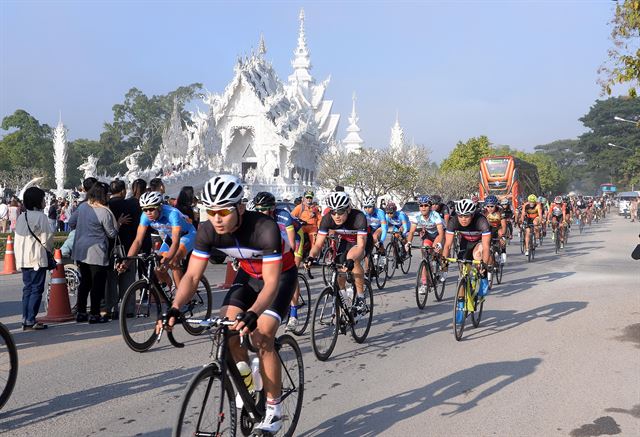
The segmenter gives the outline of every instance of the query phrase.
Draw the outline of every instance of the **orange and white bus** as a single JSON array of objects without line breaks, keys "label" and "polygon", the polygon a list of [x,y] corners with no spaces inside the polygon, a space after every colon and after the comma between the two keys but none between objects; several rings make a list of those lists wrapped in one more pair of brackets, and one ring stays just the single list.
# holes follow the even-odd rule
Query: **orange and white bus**
[{"label": "orange and white bus", "polygon": [[495,195],[500,199],[507,198],[511,199],[515,211],[519,207],[529,194],[542,195],[541,190],[537,167],[527,162],[512,156],[497,156],[493,157],[480,158],[480,172],[479,195],[481,201],[488,195]]}]

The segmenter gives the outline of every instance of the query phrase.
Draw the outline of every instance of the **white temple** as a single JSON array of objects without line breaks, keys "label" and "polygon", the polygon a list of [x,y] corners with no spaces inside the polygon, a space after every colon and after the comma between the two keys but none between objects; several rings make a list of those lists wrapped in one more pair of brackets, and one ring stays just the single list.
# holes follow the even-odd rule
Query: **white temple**
[{"label": "white temple", "polygon": [[393,153],[397,155],[402,154],[405,150],[405,140],[404,131],[400,125],[399,120],[399,116],[396,112],[396,120],[394,125],[391,129],[390,144],[390,148]]},{"label": "white temple", "polygon": [[54,171],[56,186],[56,190],[55,192],[57,197],[63,197],[65,193],[64,187],[66,172],[67,144],[66,138],[67,134],[67,130],[63,124],[60,113],[59,121],[53,132],[54,167]]},{"label": "white temple", "polygon": [[353,96],[352,111],[349,118],[349,125],[347,129],[347,135],[342,142],[342,146],[347,152],[354,153],[361,153],[364,143],[364,142],[359,133],[361,128],[357,125],[358,119],[356,112],[355,101],[356,103],[356,97],[354,92]]}]

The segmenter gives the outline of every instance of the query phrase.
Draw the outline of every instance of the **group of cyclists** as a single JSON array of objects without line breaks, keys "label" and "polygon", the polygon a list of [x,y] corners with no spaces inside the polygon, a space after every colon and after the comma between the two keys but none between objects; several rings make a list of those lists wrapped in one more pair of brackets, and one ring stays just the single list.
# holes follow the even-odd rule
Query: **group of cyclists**
[{"label": "group of cyclists", "polygon": [[[223,300],[219,315],[235,321],[234,329],[251,336],[253,345],[257,348],[266,401],[266,415],[254,429],[267,435],[275,433],[283,426],[280,399],[281,366],[274,348],[274,340],[281,322],[288,317],[287,330],[297,325],[298,269],[312,267],[322,252],[329,235],[338,237],[336,262],[352,273],[356,290],[353,306],[365,311],[364,286],[368,257],[373,251],[385,256],[384,242],[390,234],[401,241],[399,256],[410,256],[414,234],[418,235],[423,249],[428,247],[442,261],[451,256],[462,259],[480,261],[480,280],[479,297],[483,299],[487,292],[487,279],[496,263],[506,263],[506,242],[513,237],[514,229],[519,228],[528,235],[533,231],[537,242],[546,226],[559,227],[563,239],[573,217],[587,221],[603,212],[603,200],[578,197],[556,196],[551,203],[531,193],[519,208],[514,207],[513,199],[489,195],[481,202],[475,197],[445,204],[440,195],[421,195],[416,198],[420,211],[409,215],[398,209],[394,202],[388,202],[380,209],[374,196],[362,201],[362,210],[357,209],[348,193],[339,187],[324,198],[326,208],[323,215],[313,204],[314,192],[306,192],[302,203],[291,212],[278,206],[273,193],[261,192],[246,203],[241,179],[231,175],[218,175],[205,184],[200,201],[208,217],[196,229],[177,209],[165,204],[161,192],[149,192],[142,195],[140,205],[143,211],[136,239],[128,253],[129,257],[136,256],[149,226],[156,230],[164,242],[158,253],[162,256],[158,271],[160,281],[168,284],[167,269],[171,269],[176,291],[171,307],[159,323],[170,331],[181,316],[180,308],[188,302],[205,272],[212,251],[217,250],[236,260],[237,273]],[[236,362],[248,362],[247,350],[241,346],[239,337],[229,339],[230,351]],[[443,261],[439,281],[446,281],[447,263]],[[492,253],[492,241],[500,247],[498,260]],[[127,264],[123,261],[116,268],[126,270]],[[418,291],[427,294],[426,282]],[[457,301],[461,303],[464,296],[457,294]],[[343,278],[339,287],[345,287]]]}]

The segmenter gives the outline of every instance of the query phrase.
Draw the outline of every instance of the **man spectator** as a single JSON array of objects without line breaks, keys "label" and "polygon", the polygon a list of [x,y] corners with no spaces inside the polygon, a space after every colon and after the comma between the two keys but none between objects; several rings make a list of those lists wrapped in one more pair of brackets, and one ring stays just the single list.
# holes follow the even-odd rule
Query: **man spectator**
[{"label": "man spectator", "polygon": [[630,212],[631,222],[634,222],[635,220],[638,216],[638,207],[640,199],[636,196],[636,197],[631,199],[630,202]]},{"label": "man spectator", "polygon": [[56,198],[52,199],[52,200],[48,210],[48,217],[50,228],[51,228],[51,232],[56,232],[57,230],[58,214],[58,203]]},{"label": "man spectator", "polygon": [[8,216],[9,208],[6,203],[4,199],[0,199],[0,232],[2,233],[6,233],[8,220]]},{"label": "man spectator", "polygon": [[313,246],[318,231],[318,227],[320,219],[320,212],[318,208],[313,206],[314,191],[309,190],[304,193],[304,200],[291,211],[291,215],[305,222],[302,228],[304,233],[307,235],[312,246]]},{"label": "man spectator", "polygon": [[154,178],[149,181],[149,185],[148,190],[151,191],[156,191],[165,194],[165,187],[163,182],[161,178]]}]

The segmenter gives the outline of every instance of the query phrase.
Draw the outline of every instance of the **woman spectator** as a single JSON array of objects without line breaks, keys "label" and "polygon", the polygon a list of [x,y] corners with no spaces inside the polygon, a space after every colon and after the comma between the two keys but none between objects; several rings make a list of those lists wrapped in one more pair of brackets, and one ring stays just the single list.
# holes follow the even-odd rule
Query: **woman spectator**
[{"label": "woman spectator", "polygon": [[10,224],[10,230],[11,232],[15,232],[16,223],[20,212],[20,207],[17,200],[13,198],[10,203],[8,215],[9,220]]},{"label": "woman spectator", "polygon": [[[109,239],[117,237],[119,222],[125,222],[126,218],[121,217],[118,222],[107,206],[109,188],[107,184],[99,182],[93,185],[87,194],[87,202],[81,204],[69,223],[70,227],[76,229],[72,254],[74,259],[78,263],[81,277],[78,293],[77,306],[78,310],[76,321],[81,322],[87,321],[91,324],[108,322],[109,318],[101,316],[100,311],[101,302],[104,297],[107,272],[109,261]],[[86,314],[87,304],[87,298],[90,293],[91,299],[90,315]]]},{"label": "woman spectator", "polygon": [[69,209],[69,202],[64,199],[61,203],[58,226],[58,232],[68,232]]},{"label": "woman spectator", "polygon": [[194,208],[196,208],[195,201],[194,190],[192,186],[183,186],[178,196],[175,207],[184,215],[188,217],[190,221],[197,230],[198,222],[196,219]]},{"label": "woman spectator", "polygon": [[47,325],[37,322],[36,318],[41,302],[47,270],[48,260],[45,248],[51,250],[53,242],[53,234],[47,217],[43,212],[45,205],[45,192],[38,187],[29,187],[24,194],[24,204],[27,210],[18,217],[15,226],[15,244],[14,248],[17,268],[22,269],[23,285],[24,283],[22,300],[23,314],[22,322],[24,330],[39,330],[46,329]]}]

